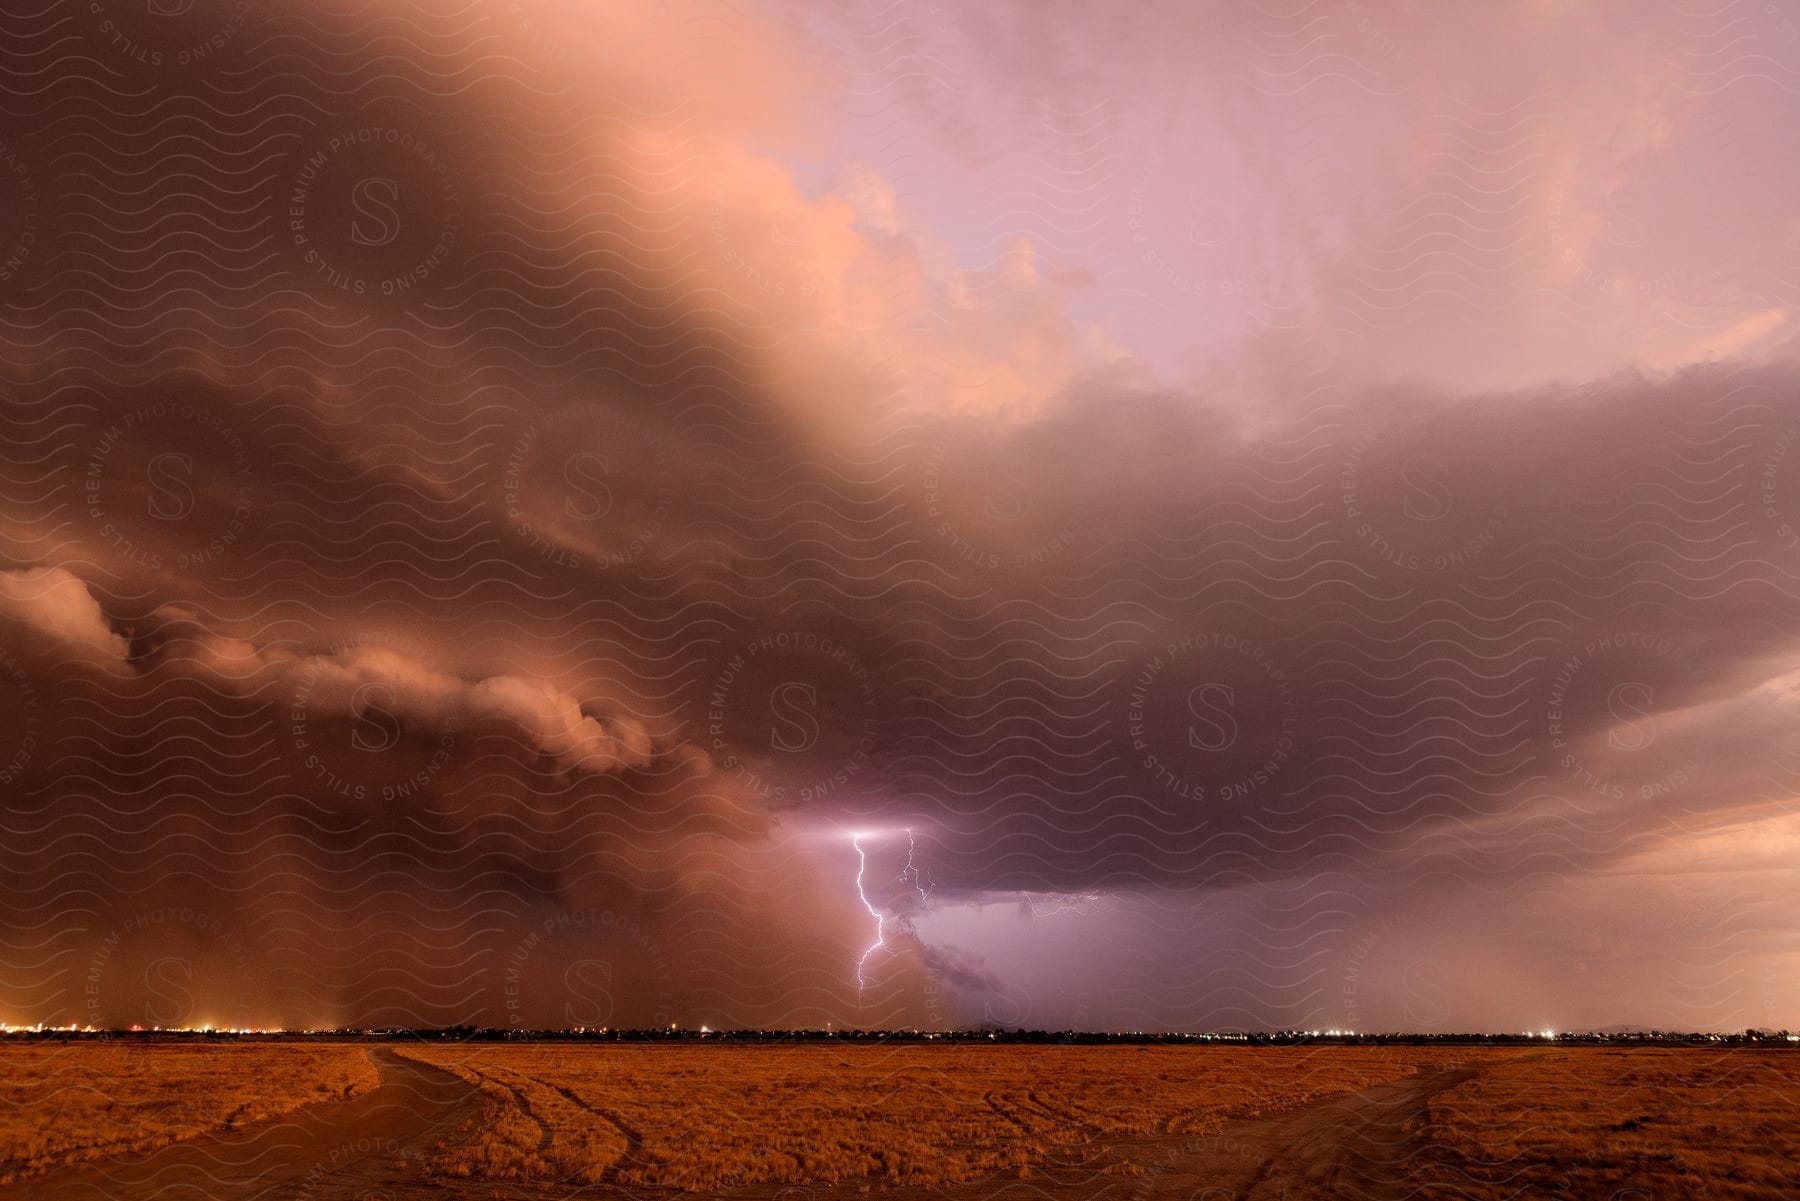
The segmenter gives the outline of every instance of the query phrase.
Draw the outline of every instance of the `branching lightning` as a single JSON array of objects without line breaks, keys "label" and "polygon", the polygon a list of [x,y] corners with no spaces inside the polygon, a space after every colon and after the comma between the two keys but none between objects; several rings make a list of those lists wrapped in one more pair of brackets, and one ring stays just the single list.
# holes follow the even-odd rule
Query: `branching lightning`
[{"label": "branching lightning", "polygon": [[[866,970],[869,959],[878,951],[891,951],[886,942],[886,917],[868,898],[864,885],[867,866],[867,854],[861,843],[862,833],[852,835],[851,841],[858,854],[859,863],[855,884],[859,898],[876,923],[875,939],[863,953],[858,962],[856,976],[859,999],[868,981]],[[905,832],[908,838],[908,853],[906,863],[897,879],[914,890],[922,904],[929,896],[932,887],[924,881],[924,876],[913,860],[917,844],[909,827]]]},{"label": "branching lightning", "polygon": [[866,869],[866,853],[860,845],[861,834],[852,835],[852,843],[859,855],[859,865],[856,877],[856,887],[859,898],[876,921],[876,939],[864,952],[858,963],[856,977],[859,999],[866,984],[865,968],[869,957],[878,949],[885,949],[885,920],[880,912],[869,901],[864,890],[864,876]]},{"label": "branching lightning", "polygon": [[908,839],[908,853],[906,863],[899,876],[900,883],[911,885],[922,903],[928,899],[931,889],[930,885],[921,883],[923,878],[920,869],[914,864],[914,854],[916,845],[912,832],[909,827],[906,831]]}]

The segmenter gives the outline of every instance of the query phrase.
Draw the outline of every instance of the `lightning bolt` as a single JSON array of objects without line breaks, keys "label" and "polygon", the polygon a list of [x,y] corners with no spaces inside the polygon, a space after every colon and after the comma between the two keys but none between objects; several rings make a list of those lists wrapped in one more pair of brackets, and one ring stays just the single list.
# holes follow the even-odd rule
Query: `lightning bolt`
[{"label": "lightning bolt", "polygon": [[1067,912],[1084,915],[1089,905],[1100,903],[1104,899],[1104,895],[1097,892],[1074,894],[1064,894],[1053,897],[1047,900],[1033,899],[1028,902],[1033,917],[1052,917]]},{"label": "lightning bolt", "polygon": [[921,884],[922,877],[920,869],[914,864],[914,853],[917,845],[909,827],[906,831],[908,839],[908,854],[906,863],[899,876],[899,881],[912,887],[922,902],[927,901],[932,886]]},{"label": "lightning bolt", "polygon": [[860,845],[861,834],[852,835],[852,843],[859,856],[859,866],[855,883],[859,898],[876,922],[876,939],[864,952],[858,963],[856,977],[859,999],[867,982],[865,970],[869,957],[879,949],[885,950],[885,920],[882,915],[869,901],[864,890],[864,877],[866,869],[866,853]]},{"label": "lightning bolt", "polygon": [[[868,899],[864,885],[867,867],[866,851],[861,844],[862,833],[852,835],[852,844],[858,853],[859,863],[855,884],[859,899],[876,922],[875,939],[863,953],[857,964],[856,981],[860,997],[868,981],[866,970],[870,957],[878,951],[890,951],[885,941],[886,923],[884,914]],[[900,882],[912,888],[923,903],[931,892],[931,886],[923,882],[924,876],[913,860],[917,844],[909,827],[905,832],[908,838],[908,850],[907,861],[898,878]]]}]

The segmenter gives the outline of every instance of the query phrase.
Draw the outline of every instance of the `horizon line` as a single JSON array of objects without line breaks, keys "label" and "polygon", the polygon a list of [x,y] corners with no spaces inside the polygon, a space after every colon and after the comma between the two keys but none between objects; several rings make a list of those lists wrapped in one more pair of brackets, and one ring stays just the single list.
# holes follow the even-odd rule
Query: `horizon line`
[{"label": "horizon line", "polygon": [[1448,1042],[1501,1041],[1528,1043],[1568,1041],[1731,1041],[1800,1043],[1800,1034],[1784,1028],[1750,1027],[1726,1032],[1621,1024],[1617,1026],[1569,1030],[1357,1031],[1338,1029],[1276,1028],[1212,1031],[1090,1030],[1013,1027],[890,1028],[780,1027],[569,1027],[418,1026],[284,1027],[109,1027],[0,1023],[0,1037],[11,1038],[251,1039],[397,1038],[473,1041],[629,1041],[633,1042],[783,1040],[945,1041],[962,1042],[1052,1043],[1075,1041],[1124,1043],[1175,1042]]}]

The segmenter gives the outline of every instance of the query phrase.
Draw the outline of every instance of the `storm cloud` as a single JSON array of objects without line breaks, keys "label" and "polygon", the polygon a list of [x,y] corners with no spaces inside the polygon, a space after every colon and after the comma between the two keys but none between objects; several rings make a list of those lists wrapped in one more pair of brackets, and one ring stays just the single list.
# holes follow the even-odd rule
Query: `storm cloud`
[{"label": "storm cloud", "polygon": [[1792,1024],[1794,790],[1800,782],[1800,362],[1793,342],[1796,43],[1746,4],[1760,50],[1733,57],[1725,24],[1624,6],[1468,15],[1498,57],[1411,5],[1350,6],[1313,29],[1233,16],[857,5],[831,16],[780,6],[252,5],[200,0],[168,11],[67,3],[6,19],[0,277],[7,285],[0,650],[1,1018],[98,1024],[919,1025],[1424,1028]]}]

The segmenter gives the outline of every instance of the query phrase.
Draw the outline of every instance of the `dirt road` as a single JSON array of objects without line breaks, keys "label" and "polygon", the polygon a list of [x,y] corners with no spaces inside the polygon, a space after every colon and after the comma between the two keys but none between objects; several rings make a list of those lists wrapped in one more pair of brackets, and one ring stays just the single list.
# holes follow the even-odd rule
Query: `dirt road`
[{"label": "dirt road", "polygon": [[1415,1196],[1430,1167],[1426,1124],[1431,1096],[1472,1078],[1473,1069],[1459,1068],[1431,1072],[1266,1117],[1230,1121],[1219,1134],[1183,1140],[1178,1146],[1148,1157],[1150,1172],[1116,1191],[1120,1201],[1302,1201],[1314,1198],[1384,1201]]},{"label": "dirt road", "polygon": [[454,1075],[382,1048],[366,1052],[381,1074],[380,1084],[370,1092],[342,1103],[313,1106],[278,1121],[241,1131],[210,1135],[165,1147],[144,1157],[103,1162],[54,1173],[2,1192],[36,1201],[356,1201],[380,1195],[396,1174],[399,1161],[417,1161],[422,1151],[480,1111],[479,1092]]},{"label": "dirt road", "polygon": [[[376,1090],[348,1102],[318,1106],[268,1126],[176,1144],[145,1157],[63,1171],[27,1184],[21,1196],[37,1201],[363,1201],[431,1197],[622,1197],[625,1191],[608,1186],[514,1186],[426,1180],[419,1171],[420,1153],[480,1111],[479,1093],[457,1077],[386,1049],[368,1051],[383,1078]],[[1024,1180],[999,1179],[942,1190],[891,1189],[895,1201],[926,1192],[984,1201],[1301,1201],[1308,1198],[1384,1201],[1415,1195],[1429,1156],[1423,1127],[1431,1096],[1474,1075],[1468,1068],[1432,1072],[1270,1116],[1232,1120],[1217,1134],[1135,1144],[1134,1154],[1149,1170],[1139,1177],[1050,1170]],[[857,1186],[783,1191],[824,1200],[861,1196]]]}]

